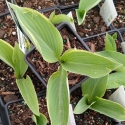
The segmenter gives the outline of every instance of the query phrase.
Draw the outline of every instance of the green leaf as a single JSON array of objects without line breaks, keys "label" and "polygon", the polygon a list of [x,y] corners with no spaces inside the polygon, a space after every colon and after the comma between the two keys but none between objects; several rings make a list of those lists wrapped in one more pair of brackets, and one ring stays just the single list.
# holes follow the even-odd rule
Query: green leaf
[{"label": "green leaf", "polygon": [[100,98],[98,98],[97,96],[96,101],[90,108],[91,109],[101,113],[112,118],[122,121],[125,121],[125,108],[120,105],[120,104],[113,102],[112,101]]},{"label": "green leaf", "polygon": [[14,69],[14,65],[12,60],[13,48],[12,46],[3,40],[0,39],[0,59],[6,63],[8,65]]},{"label": "green leaf", "polygon": [[116,72],[111,74],[110,73],[109,78],[107,86],[107,89],[111,89],[120,87],[122,84],[125,88],[125,73],[121,72]]},{"label": "green leaf", "polygon": [[38,116],[34,115],[33,114],[32,119],[36,124],[37,125],[46,125],[47,124],[47,120],[45,116],[44,115],[40,113],[40,115]]},{"label": "green leaf", "polygon": [[29,76],[27,76],[26,79],[22,78],[23,79],[17,79],[16,82],[20,91],[21,94],[23,98],[32,112],[36,115],[39,116],[40,114],[39,113],[39,109],[37,97],[33,84]]},{"label": "green leaf", "polygon": [[84,10],[80,11],[82,10],[76,9],[76,13],[78,24],[79,25],[81,25],[82,24],[84,20],[86,15],[86,11]]},{"label": "green leaf", "polygon": [[97,97],[101,97],[105,94],[107,82],[108,82],[108,75],[105,76],[100,78],[92,79],[94,78],[91,78],[87,79],[84,83],[83,81],[82,88],[82,92],[85,96],[87,93],[88,97],[88,104],[90,104],[94,102],[96,97],[97,95]]},{"label": "green leaf", "polygon": [[116,36],[111,37],[113,36],[110,36],[107,32],[106,34],[105,46],[105,50],[116,51],[116,45],[115,41],[113,37],[114,37]]},{"label": "green leaf", "polygon": [[48,82],[47,91],[47,105],[49,114],[51,121],[51,125],[67,125],[69,112],[69,92],[68,83],[67,72],[60,67],[60,68],[57,72],[53,73]]},{"label": "green leaf", "polygon": [[43,57],[45,61],[52,63],[58,61],[61,53],[62,53],[63,47],[63,41],[61,36],[59,32],[55,26],[54,28],[54,25],[42,14],[37,11],[36,11],[32,9],[19,7],[10,3],[9,4],[14,11],[16,15],[20,25],[23,30],[36,47],[37,49]]},{"label": "green leaf", "polygon": [[115,41],[117,38],[117,33],[115,32],[112,36],[112,37]]},{"label": "green leaf", "polygon": [[87,11],[91,9],[98,4],[101,0],[88,0],[90,1],[84,0],[80,0],[79,7],[80,10],[86,10]]},{"label": "green leaf", "polygon": [[21,78],[25,73],[28,67],[28,66],[25,61],[24,58],[24,54],[20,49],[18,43],[15,43],[15,44],[12,57],[13,63],[14,63],[15,73],[16,78]]},{"label": "green leaf", "polygon": [[88,104],[88,95],[86,95],[83,97],[82,98],[78,103],[75,108],[74,111],[75,114],[80,114],[87,110],[91,105],[92,104]]},{"label": "green leaf", "polygon": [[72,18],[64,14],[61,14],[55,15],[55,11],[54,10],[51,14],[49,19],[52,24],[58,24],[64,22],[68,22],[73,23],[74,21]]},{"label": "green leaf", "polygon": [[97,55],[97,54],[82,50],[73,49],[69,49],[71,50],[66,51],[62,56],[60,60],[60,62],[63,68],[68,71],[75,73],[89,76],[93,78],[98,78],[104,76],[108,74],[113,70],[114,70],[119,67],[121,66],[121,64],[114,62],[104,57]]},{"label": "green leaf", "polygon": [[87,11],[91,9],[98,4],[101,0],[88,0],[90,1],[84,0],[80,0],[79,6],[77,10],[76,8],[76,14],[78,22],[79,25],[83,23],[81,22],[83,22],[86,15]]},{"label": "green leaf", "polygon": [[[98,54],[107,58],[108,58],[112,60],[115,62],[121,63],[123,65],[117,69],[116,69],[116,71],[122,71],[123,70],[123,73],[125,71],[125,55],[121,53],[118,52],[115,52],[115,51],[101,51],[101,52],[97,52],[96,54]],[[122,68],[122,69],[121,68]],[[121,69],[121,70],[120,69]]]}]

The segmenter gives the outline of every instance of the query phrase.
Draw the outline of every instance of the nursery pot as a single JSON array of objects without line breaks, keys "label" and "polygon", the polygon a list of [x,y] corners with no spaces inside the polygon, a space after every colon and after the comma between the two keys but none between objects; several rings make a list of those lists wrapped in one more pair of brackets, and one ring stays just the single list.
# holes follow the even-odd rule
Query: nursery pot
[{"label": "nursery pot", "polygon": [[[34,46],[27,54],[26,52],[25,59],[25,60],[28,65],[39,79],[40,80],[43,85],[44,83],[45,88],[47,85],[47,80],[46,82],[45,77],[40,74],[43,74],[39,72],[43,70],[42,67],[38,73],[38,71],[39,69],[35,67],[32,61],[30,60],[33,60],[28,58],[32,57],[32,54],[36,51]],[[72,37],[73,40],[76,39],[78,43],[79,44],[86,50],[90,51],[89,47],[85,44],[85,43],[80,37],[74,30],[70,24],[68,23],[63,23],[61,24],[57,27],[60,32],[63,32],[60,30],[66,29],[68,32],[69,30],[72,35],[73,33],[73,39]],[[82,82],[81,83],[85,80],[83,79],[78,82]],[[70,38],[72,36],[71,34]],[[66,39],[62,40],[65,41],[65,40]],[[75,83],[74,87],[76,85]],[[70,90],[72,88],[71,86]],[[40,63],[39,60],[38,62]]]}]

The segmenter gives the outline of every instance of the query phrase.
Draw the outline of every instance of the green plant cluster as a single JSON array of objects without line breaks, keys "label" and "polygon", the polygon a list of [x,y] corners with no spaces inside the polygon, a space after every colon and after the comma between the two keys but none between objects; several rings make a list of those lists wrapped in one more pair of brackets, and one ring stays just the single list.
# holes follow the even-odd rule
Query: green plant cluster
[{"label": "green plant cluster", "polygon": [[[43,58],[46,62],[51,63],[59,62],[60,65],[57,71],[50,76],[47,86],[47,106],[51,122],[52,125],[67,125],[68,121],[69,111],[69,106],[70,100],[68,80],[68,72],[80,74],[91,77],[82,85],[82,90],[84,97],[80,101],[76,107],[73,113],[80,113],[84,112],[88,108],[98,111],[118,120],[125,120],[125,108],[120,105],[120,104],[103,99],[102,98],[107,88],[113,88],[118,87],[125,82],[119,79],[124,77],[125,67],[124,61],[125,57],[123,54],[116,52],[116,46],[114,42],[116,35],[111,36],[107,34],[106,37],[106,44],[105,51],[100,52],[96,53],[92,53],[84,50],[70,49],[62,53],[63,49],[63,41],[61,36],[58,30],[53,24],[60,23],[62,18],[64,18],[64,15],[60,16],[56,19],[55,12],[51,13],[50,19],[47,18],[42,14],[34,10],[27,8],[19,7],[10,3],[8,3],[13,10],[21,27],[25,33],[32,42]],[[34,113],[33,118],[34,122],[38,125],[46,125],[47,121],[44,115],[39,112],[38,102],[36,94],[31,80],[29,76],[25,79],[23,76],[27,68],[27,66],[24,61],[24,57],[23,53],[19,49],[17,43],[14,48],[9,45],[5,41],[1,40],[0,43],[0,59],[5,62],[14,69],[17,80],[17,84],[24,99],[31,110]],[[99,0],[92,0],[88,3],[85,2],[85,0],[81,0],[80,3],[79,8],[76,12],[78,17],[79,23],[80,25],[84,18],[87,11],[96,5],[101,1]],[[72,22],[72,19],[68,18],[64,21]],[[83,1],[86,3],[83,9],[82,10]],[[2,48],[6,48],[6,50],[2,51]],[[113,70],[115,73],[110,74]],[[80,12],[81,14],[77,14]],[[21,68],[25,66],[25,68]]]}]

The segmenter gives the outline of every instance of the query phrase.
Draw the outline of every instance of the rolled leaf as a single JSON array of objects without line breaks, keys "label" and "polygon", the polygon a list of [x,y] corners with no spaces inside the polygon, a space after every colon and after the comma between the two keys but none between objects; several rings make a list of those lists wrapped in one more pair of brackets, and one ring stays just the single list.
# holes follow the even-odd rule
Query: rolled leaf
[{"label": "rolled leaf", "polygon": [[0,59],[8,65],[14,69],[14,65],[12,60],[13,48],[12,46],[5,41],[0,39]]},{"label": "rolled leaf", "polygon": [[91,105],[92,104],[88,104],[88,95],[85,95],[78,103],[75,108],[74,111],[75,114],[80,114],[87,110]]},{"label": "rolled leaf", "polygon": [[79,26],[80,25],[80,23],[81,25],[84,20],[86,14],[88,10],[92,9],[92,8],[98,4],[101,0],[88,0],[90,1],[84,0],[80,0],[79,6],[77,10],[76,8],[76,14]]},{"label": "rolled leaf", "polygon": [[76,13],[78,24],[79,25],[81,25],[83,22],[85,18],[86,14],[86,10],[82,10],[76,9]]},{"label": "rolled leaf", "polygon": [[93,78],[98,78],[104,76],[108,74],[113,70],[114,70],[119,67],[121,66],[121,64],[114,62],[106,58],[93,53],[87,51],[74,49],[69,49],[71,50],[68,50],[64,53],[60,59],[60,62],[63,68],[68,71],[75,73],[89,76]]},{"label": "rolled leaf", "polygon": [[94,78],[91,78],[87,79],[84,83],[83,81],[82,88],[82,92],[85,96],[87,93],[88,97],[88,104],[90,104],[94,102],[97,95],[97,97],[102,97],[105,93],[108,80],[108,75],[105,76],[100,78],[92,79]]},{"label": "rolled leaf", "polygon": [[51,121],[51,125],[67,125],[68,121],[69,111],[69,92],[68,83],[67,72],[60,67],[60,69],[51,76],[48,82],[47,91],[47,105],[49,114]]},{"label": "rolled leaf", "polygon": [[116,72],[111,74],[110,73],[108,83],[106,88],[109,89],[117,88],[121,86],[122,84],[125,88],[125,73],[121,72]]},{"label": "rolled leaf", "polygon": [[32,9],[19,7],[10,3],[9,4],[14,11],[16,15],[20,25],[23,30],[36,47],[37,49],[43,57],[45,61],[52,63],[58,61],[59,57],[62,52],[63,48],[63,41],[61,36],[59,32],[47,18],[43,15],[37,11],[36,11]]},{"label": "rolled leaf", "polygon": [[125,121],[125,108],[119,104],[115,102],[113,102],[109,100],[103,99],[98,97],[97,96],[96,101],[93,105],[91,105],[90,109],[94,110],[103,114],[112,118],[117,119],[115,120]]},{"label": "rolled leaf", "polygon": [[44,115],[40,113],[40,116],[33,115],[32,117],[33,121],[37,124],[35,125],[46,125],[47,124],[47,120],[45,116]]},{"label": "rolled leaf", "polygon": [[18,44],[16,42],[15,44],[12,57],[13,63],[14,63],[15,73],[16,78],[21,78],[25,73],[28,67],[28,66],[25,61],[24,58],[24,54],[20,49]]},{"label": "rolled leaf", "polygon": [[[114,38],[107,33],[106,33],[105,46],[105,50],[116,51],[116,44]],[[115,37],[115,36],[114,35],[114,37]]]},{"label": "rolled leaf", "polygon": [[58,24],[64,22],[68,22],[73,23],[74,22],[72,18],[64,14],[61,14],[55,15],[55,11],[54,10],[51,14],[49,19],[52,24]]},{"label": "rolled leaf", "polygon": [[16,82],[20,91],[21,94],[23,98],[32,112],[36,115],[39,116],[40,114],[39,113],[39,109],[37,97],[33,84],[29,76],[27,76],[26,79],[22,78],[23,79],[17,79]]}]

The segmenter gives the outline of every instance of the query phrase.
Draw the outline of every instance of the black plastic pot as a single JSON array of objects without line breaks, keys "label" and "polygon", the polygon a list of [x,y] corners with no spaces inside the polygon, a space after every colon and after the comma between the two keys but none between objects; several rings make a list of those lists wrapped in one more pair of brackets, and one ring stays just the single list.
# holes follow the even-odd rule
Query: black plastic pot
[{"label": "black plastic pot", "polygon": [[[57,27],[59,31],[60,30],[64,28],[67,28],[69,31],[70,29],[70,31],[77,39],[84,47],[86,50],[90,51],[89,47],[83,42],[81,38],[75,31],[69,23],[63,23],[61,24]],[[34,66],[30,63],[28,59],[31,53],[33,53],[35,51],[35,47],[34,47],[31,49],[32,50],[28,52],[25,56],[25,60],[28,65],[35,74],[39,79],[40,80],[42,84],[44,84],[45,87],[47,87],[47,83],[46,82],[43,78],[37,71]],[[81,83],[85,80],[84,79],[79,82]],[[72,88],[71,91],[73,91]]]},{"label": "black plastic pot", "polygon": [[4,105],[0,96],[0,125],[10,125],[9,122],[8,117],[5,106]]}]

